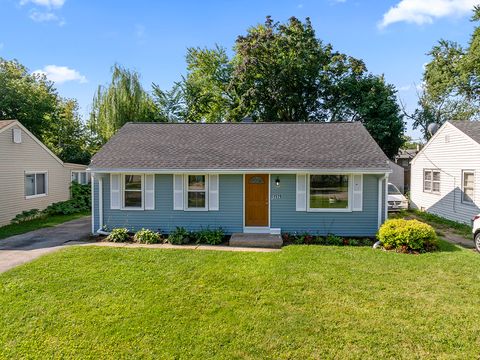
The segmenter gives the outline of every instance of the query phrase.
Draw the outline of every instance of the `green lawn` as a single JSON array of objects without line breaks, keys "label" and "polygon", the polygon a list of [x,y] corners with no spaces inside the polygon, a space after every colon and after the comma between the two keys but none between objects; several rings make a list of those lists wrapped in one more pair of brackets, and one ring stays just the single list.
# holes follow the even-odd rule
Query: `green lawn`
[{"label": "green lawn", "polygon": [[404,211],[389,213],[389,218],[406,218],[411,217],[416,218],[431,225],[436,229],[437,233],[441,232],[445,230],[451,231],[457,234],[462,236],[468,240],[472,240],[471,225],[461,223],[444,218],[424,211],[414,210],[407,210],[409,211]]},{"label": "green lawn", "polygon": [[469,359],[478,358],[480,353],[480,254],[442,243],[442,252],[419,255],[405,255],[358,247],[290,246],[276,253],[249,253],[176,250],[74,247],[43,257],[0,276],[0,358],[163,358],[206,359],[210,358],[285,359],[316,358],[454,358]]},{"label": "green lawn", "polygon": [[11,224],[1,227],[0,228],[0,240],[11,236],[25,233],[34,230],[47,227],[51,227],[59,224],[64,222],[80,218],[91,214],[88,212],[84,213],[80,213],[67,215],[60,215],[50,216],[46,218],[32,220],[28,221],[18,224]]}]

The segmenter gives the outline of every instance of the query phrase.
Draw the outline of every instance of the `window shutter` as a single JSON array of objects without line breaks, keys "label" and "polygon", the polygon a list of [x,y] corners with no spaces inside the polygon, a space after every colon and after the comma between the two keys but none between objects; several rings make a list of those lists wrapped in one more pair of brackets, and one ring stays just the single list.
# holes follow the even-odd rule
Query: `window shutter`
[{"label": "window shutter", "polygon": [[352,210],[355,211],[362,211],[363,209],[363,175],[359,174],[361,175],[354,175],[352,176],[353,180],[353,203]]},{"label": "window shutter", "polygon": [[209,201],[208,206],[209,204],[209,210],[215,211],[219,210],[219,175],[217,174],[211,174],[213,175],[209,175]]},{"label": "window shutter", "polygon": [[183,179],[183,175],[181,174],[174,174],[173,177],[173,203],[174,201],[173,208],[175,210],[183,210],[184,208],[184,199],[183,201],[184,193],[183,188],[184,184]]},{"label": "window shutter", "polygon": [[305,174],[297,174],[296,177],[296,211],[306,211],[306,191],[307,187],[306,185],[307,175]]},{"label": "window shutter", "polygon": [[145,177],[145,210],[154,210],[155,208],[155,175],[153,174],[146,174]]},{"label": "window shutter", "polygon": [[121,175],[119,174],[110,174],[110,208],[113,209],[120,209],[120,201]]}]

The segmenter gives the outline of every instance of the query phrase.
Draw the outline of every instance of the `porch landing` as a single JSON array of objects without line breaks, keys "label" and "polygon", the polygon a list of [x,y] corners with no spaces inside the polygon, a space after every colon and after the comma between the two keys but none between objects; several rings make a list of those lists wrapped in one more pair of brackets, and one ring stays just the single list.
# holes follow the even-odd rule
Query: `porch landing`
[{"label": "porch landing", "polygon": [[230,246],[241,247],[247,247],[270,248],[281,248],[283,241],[281,235],[267,234],[241,233],[234,233],[231,237],[229,243]]}]

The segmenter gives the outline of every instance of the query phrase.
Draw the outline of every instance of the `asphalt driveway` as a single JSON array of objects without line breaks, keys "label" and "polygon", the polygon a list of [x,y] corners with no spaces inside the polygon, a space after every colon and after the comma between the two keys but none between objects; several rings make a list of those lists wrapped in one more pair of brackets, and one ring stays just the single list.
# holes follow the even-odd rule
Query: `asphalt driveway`
[{"label": "asphalt driveway", "polygon": [[0,240],[0,273],[4,272],[14,267],[37,258],[42,255],[56,251],[62,248],[88,239],[91,232],[91,216],[86,217],[74,220],[57,225],[53,227],[45,228],[14,236]]}]

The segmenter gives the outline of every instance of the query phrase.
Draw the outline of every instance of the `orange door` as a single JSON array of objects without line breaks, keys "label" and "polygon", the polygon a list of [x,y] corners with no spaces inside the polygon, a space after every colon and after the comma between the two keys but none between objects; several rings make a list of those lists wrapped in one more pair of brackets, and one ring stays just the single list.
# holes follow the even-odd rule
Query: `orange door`
[{"label": "orange door", "polygon": [[268,174],[245,174],[245,226],[260,226],[264,227],[269,225],[269,191]]}]

